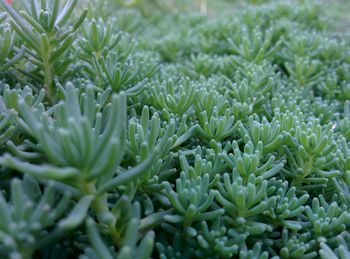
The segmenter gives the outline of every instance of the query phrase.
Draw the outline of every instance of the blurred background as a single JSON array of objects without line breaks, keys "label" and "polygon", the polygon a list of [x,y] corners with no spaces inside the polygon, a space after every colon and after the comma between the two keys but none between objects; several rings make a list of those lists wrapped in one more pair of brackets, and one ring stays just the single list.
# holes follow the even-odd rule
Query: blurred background
[{"label": "blurred background", "polygon": [[326,16],[332,19],[336,19],[339,23],[338,25],[342,31],[349,31],[350,25],[350,0],[81,0],[79,4],[83,7],[89,6],[90,8],[94,9],[93,13],[96,13],[96,9],[103,9],[104,7],[103,14],[107,11],[113,15],[113,13],[122,11],[135,11],[145,18],[154,17],[158,15],[162,16],[167,14],[182,13],[186,12],[191,13],[195,13],[207,16],[233,15],[237,12],[241,12],[252,7],[256,8],[263,7],[270,4],[282,3],[288,5],[290,4],[296,7],[299,5],[318,4]]},{"label": "blurred background", "polygon": [[[168,11],[172,12],[177,11],[199,12],[203,14],[212,15],[224,12],[240,11],[240,8],[252,5],[261,5],[276,2],[292,2],[296,4],[304,4],[308,2],[317,2],[321,5],[327,5],[327,9],[334,15],[343,16],[350,15],[350,0],[320,0],[316,1],[304,0],[296,0],[292,1],[280,0],[113,0],[108,2],[114,2],[114,5],[118,7],[138,9],[146,16],[158,11]],[[100,3],[104,0],[95,0],[90,2]]]}]

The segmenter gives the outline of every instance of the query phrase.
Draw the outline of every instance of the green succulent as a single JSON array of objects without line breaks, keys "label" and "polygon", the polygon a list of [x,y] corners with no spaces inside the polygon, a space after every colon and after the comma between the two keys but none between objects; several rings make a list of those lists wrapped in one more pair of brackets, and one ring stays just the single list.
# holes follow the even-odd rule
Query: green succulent
[{"label": "green succulent", "polygon": [[316,1],[231,1],[225,0],[185,1],[43,0],[0,1],[0,258],[22,259],[37,258],[117,258],[121,259],[142,258],[181,259],[200,258],[281,259],[294,258],[348,258],[350,245],[350,113],[349,38],[345,14],[349,4],[332,1],[325,5]]}]

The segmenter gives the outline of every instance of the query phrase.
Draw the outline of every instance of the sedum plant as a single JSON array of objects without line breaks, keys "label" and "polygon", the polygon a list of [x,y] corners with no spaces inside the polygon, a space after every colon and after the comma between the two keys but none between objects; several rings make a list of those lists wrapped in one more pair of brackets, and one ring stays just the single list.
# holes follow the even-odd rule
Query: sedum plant
[{"label": "sedum plant", "polygon": [[[43,191],[38,182],[29,176],[26,176],[21,180],[15,178],[11,182],[9,194],[10,198],[9,202],[1,193],[0,200],[2,214],[1,233],[1,248],[3,255],[12,258],[30,258],[35,250],[42,248],[51,241],[63,236],[76,227],[81,224],[92,200],[93,196],[85,196],[71,209],[70,199],[72,194],[68,192],[62,195],[56,189],[55,183],[50,182]],[[50,227],[51,231],[47,231]]]},{"label": "sedum plant", "polygon": [[0,0],[0,258],[22,259],[37,258],[116,258],[120,259],[143,258],[213,258],[268,259],[307,258],[348,259],[350,244],[350,114],[349,37],[344,33],[337,33],[339,21],[328,16],[334,3],[321,4],[309,1],[250,1],[255,5],[219,0],[207,15],[196,13],[196,2],[181,9],[183,3],[179,1],[107,1],[65,0]]},{"label": "sedum plant", "polygon": [[[10,26],[6,20],[7,20],[7,14],[5,13],[0,13],[0,30],[1,34],[0,39],[0,72],[1,72],[10,66],[12,60],[13,63],[15,57],[11,57],[13,51],[14,45],[14,34]],[[16,56],[20,56],[20,52],[19,54]]]},{"label": "sedum plant", "polygon": [[72,68],[73,59],[72,52],[68,50],[75,39],[75,32],[83,22],[87,13],[86,11],[72,24],[70,19],[78,0],[68,1],[61,10],[59,0],[44,1],[23,1],[23,10],[19,11],[14,9],[3,1],[0,2],[1,7],[6,10],[11,17],[11,23],[13,30],[22,38],[25,49],[25,56],[30,63],[34,65],[32,69],[22,72],[40,82],[46,90],[47,95],[49,99],[53,99],[55,94],[54,79],[57,75],[62,80],[67,79],[69,72]]}]

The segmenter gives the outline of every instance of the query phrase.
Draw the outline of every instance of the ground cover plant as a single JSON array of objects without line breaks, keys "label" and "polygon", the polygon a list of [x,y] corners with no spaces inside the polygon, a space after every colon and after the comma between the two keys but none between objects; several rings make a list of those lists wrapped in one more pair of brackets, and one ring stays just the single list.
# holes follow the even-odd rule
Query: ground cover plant
[{"label": "ground cover plant", "polygon": [[244,4],[227,0],[217,1],[217,10],[203,7],[213,5],[212,1],[199,1],[200,8],[192,1],[150,1],[0,0],[0,258],[27,258],[243,258],[350,258],[350,36],[339,24],[344,20],[334,18],[327,3],[304,1],[248,1]]}]

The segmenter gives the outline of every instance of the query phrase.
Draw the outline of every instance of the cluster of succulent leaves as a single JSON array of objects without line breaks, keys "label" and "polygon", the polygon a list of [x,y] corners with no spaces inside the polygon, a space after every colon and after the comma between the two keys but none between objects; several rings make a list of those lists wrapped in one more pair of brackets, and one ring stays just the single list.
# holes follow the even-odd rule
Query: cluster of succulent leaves
[{"label": "cluster of succulent leaves", "polygon": [[325,18],[325,7],[316,3],[273,1],[257,6],[247,6],[238,13],[206,16],[195,13],[155,11],[160,1],[146,1],[147,9],[122,8],[118,1],[36,0],[15,1],[12,5],[0,0],[0,258],[7,258],[184,258],[350,258],[350,45],[349,36],[337,34],[335,25]]}]

